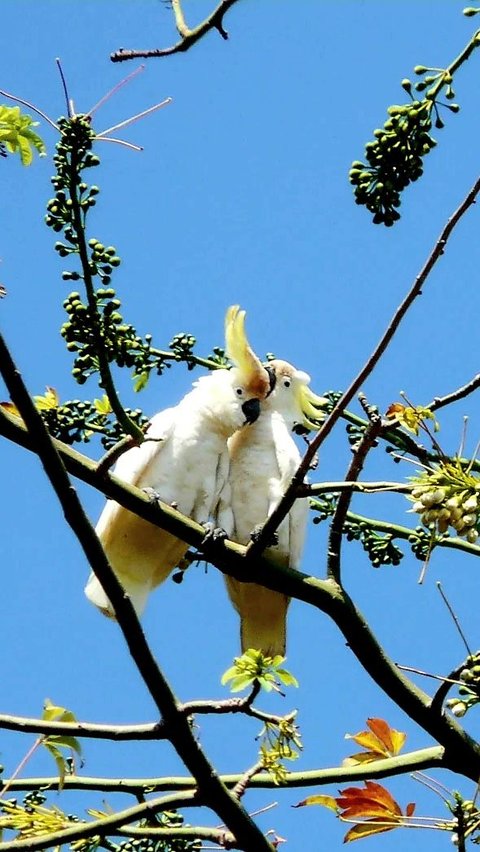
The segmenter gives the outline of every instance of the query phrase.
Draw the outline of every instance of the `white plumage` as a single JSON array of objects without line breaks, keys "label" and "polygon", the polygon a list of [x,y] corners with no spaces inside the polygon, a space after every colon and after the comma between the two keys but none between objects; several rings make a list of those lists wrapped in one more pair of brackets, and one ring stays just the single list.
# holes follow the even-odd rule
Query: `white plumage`
[{"label": "white plumage", "polygon": [[[307,374],[298,371],[285,361],[275,360],[268,365],[274,384],[272,392],[261,405],[261,413],[257,421],[247,430],[235,433],[229,440],[230,469],[228,486],[230,518],[227,512],[220,512],[218,518],[219,525],[225,528],[233,540],[245,545],[249,543],[253,531],[266,520],[280,501],[302,458],[290,431],[296,423],[318,429],[318,422],[322,415],[318,408],[325,400],[314,395],[307,386],[310,380]],[[240,617],[242,652],[252,647],[270,656],[284,655],[286,648],[286,618],[289,601],[287,596],[252,583],[243,583],[226,575],[225,580],[229,596]],[[277,530],[278,542],[266,550],[266,555],[279,564],[297,569],[300,564],[304,544],[308,514],[308,500],[299,498]],[[317,423],[312,423],[309,418],[315,418]]]},{"label": "white plumage", "polygon": [[[164,503],[174,504],[179,511],[202,525],[208,521],[227,482],[229,461],[226,441],[233,433],[255,420],[259,413],[259,401],[269,390],[269,376],[248,345],[244,329],[245,312],[234,306],[227,311],[225,328],[228,351],[236,366],[229,370],[218,370],[200,378],[178,405],[160,412],[152,418],[146,437],[156,439],[131,449],[121,456],[115,468],[116,475],[136,487],[153,489]],[[114,501],[108,500],[98,522],[96,530],[112,568],[129,596],[138,615],[142,614],[150,592],[168,577],[188,548],[185,542],[133,514]],[[113,608],[96,576],[91,573],[85,591],[86,595],[104,614],[114,617]]]}]

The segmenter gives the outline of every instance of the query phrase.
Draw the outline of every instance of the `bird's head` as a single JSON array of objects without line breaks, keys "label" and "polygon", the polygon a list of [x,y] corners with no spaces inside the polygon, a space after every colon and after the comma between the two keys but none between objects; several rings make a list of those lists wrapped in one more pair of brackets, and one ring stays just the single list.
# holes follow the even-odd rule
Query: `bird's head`
[{"label": "bird's head", "polygon": [[271,392],[264,405],[271,410],[278,411],[293,426],[298,424],[310,430],[317,430],[325,416],[322,408],[327,404],[327,400],[323,397],[318,396],[309,388],[310,376],[305,372],[298,370],[289,363],[279,359],[275,359],[267,363],[266,368],[270,376]]},{"label": "bird's head", "polygon": [[210,410],[217,423],[217,429],[220,425],[227,436],[243,426],[255,422],[260,413],[260,401],[266,398],[270,391],[270,378],[269,374],[249,345],[245,330],[245,312],[236,305],[228,308],[225,319],[226,354],[235,366],[228,370],[218,370],[199,380],[198,385],[207,379],[209,384]]}]

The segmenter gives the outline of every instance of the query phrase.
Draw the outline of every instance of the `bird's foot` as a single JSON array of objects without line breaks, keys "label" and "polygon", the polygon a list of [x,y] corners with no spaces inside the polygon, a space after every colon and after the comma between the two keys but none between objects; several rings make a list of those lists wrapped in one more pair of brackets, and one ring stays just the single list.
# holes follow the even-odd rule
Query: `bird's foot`
[{"label": "bird's foot", "polygon": [[[250,536],[252,542],[256,543],[258,540],[263,529],[263,525],[259,524],[251,531]],[[275,532],[273,532],[266,543],[266,547],[278,545],[278,534]]]},{"label": "bird's foot", "polygon": [[205,535],[201,543],[200,549],[204,552],[205,548],[223,541],[228,538],[227,532],[222,528],[215,525],[214,522],[209,521],[202,524],[205,530]]},{"label": "bird's foot", "polygon": [[152,487],[146,486],[141,489],[146,495],[151,503],[157,503],[161,501],[161,497],[159,493]]}]

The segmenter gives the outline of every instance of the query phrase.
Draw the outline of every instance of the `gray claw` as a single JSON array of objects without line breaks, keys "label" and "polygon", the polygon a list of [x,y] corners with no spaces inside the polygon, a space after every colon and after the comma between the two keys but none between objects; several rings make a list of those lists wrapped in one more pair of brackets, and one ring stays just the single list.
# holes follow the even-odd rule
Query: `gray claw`
[{"label": "gray claw", "polygon": [[[263,524],[256,525],[250,534],[251,539],[254,543],[258,540],[263,528]],[[273,546],[278,544],[278,536],[276,532],[273,532],[270,537],[268,542],[266,546]]]},{"label": "gray claw", "polygon": [[149,499],[151,503],[157,503],[161,501],[161,497],[159,493],[152,487],[147,486],[140,489],[145,493]]},{"label": "gray claw", "polygon": [[215,544],[228,538],[226,531],[220,527],[215,526],[213,522],[210,521],[202,524],[206,532],[201,544],[201,550],[203,550],[211,544]]}]

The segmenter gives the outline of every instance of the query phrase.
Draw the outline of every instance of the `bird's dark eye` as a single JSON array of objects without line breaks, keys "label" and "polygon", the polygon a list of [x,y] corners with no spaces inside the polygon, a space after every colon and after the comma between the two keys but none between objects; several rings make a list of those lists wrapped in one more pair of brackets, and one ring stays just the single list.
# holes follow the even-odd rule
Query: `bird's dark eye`
[{"label": "bird's dark eye", "polygon": [[290,379],[286,378],[283,380],[283,384],[285,388],[289,388],[291,384],[291,383]]},{"label": "bird's dark eye", "polygon": [[243,389],[244,388],[238,387],[237,386],[236,391],[237,396],[242,397],[244,392]]}]

